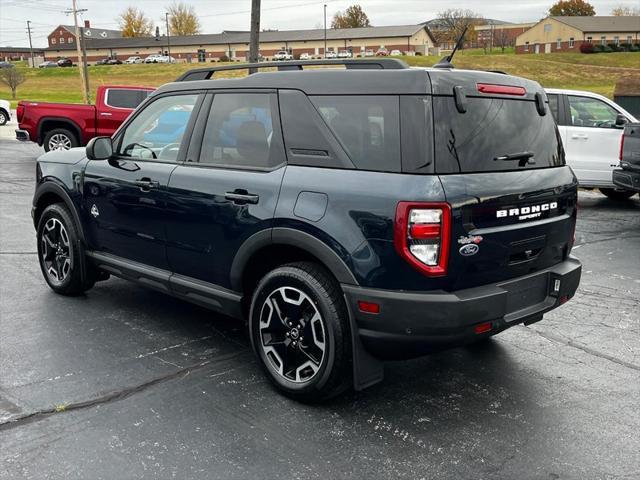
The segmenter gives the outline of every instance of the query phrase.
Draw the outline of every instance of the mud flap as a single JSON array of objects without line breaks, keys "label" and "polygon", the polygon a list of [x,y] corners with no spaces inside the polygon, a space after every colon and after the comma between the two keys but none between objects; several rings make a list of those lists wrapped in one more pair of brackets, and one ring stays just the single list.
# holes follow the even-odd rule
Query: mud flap
[{"label": "mud flap", "polygon": [[349,318],[352,341],[353,377],[353,388],[357,391],[361,391],[382,381],[384,377],[384,364],[367,352],[363,345],[358,332],[358,327],[354,319],[349,303],[345,297],[345,302]]}]

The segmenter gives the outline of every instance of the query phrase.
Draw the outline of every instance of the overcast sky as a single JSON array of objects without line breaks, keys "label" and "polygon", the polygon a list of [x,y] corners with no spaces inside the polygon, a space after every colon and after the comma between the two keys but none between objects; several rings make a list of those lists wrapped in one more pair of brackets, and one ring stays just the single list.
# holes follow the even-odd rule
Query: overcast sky
[{"label": "overcast sky", "polygon": [[[459,0],[455,2],[428,0],[262,0],[261,28],[284,30],[295,29],[321,28],[323,21],[323,4],[327,4],[328,23],[335,12],[347,8],[350,4],[358,3],[362,6],[373,26],[415,24],[437,17],[437,13],[451,7],[472,9],[485,17],[514,22],[536,21],[545,16],[553,0],[542,1],[528,0]],[[26,21],[31,19],[33,31],[32,35],[34,46],[46,47],[46,37],[58,24],[72,24],[74,19],[63,12],[72,5],[71,0],[0,0],[0,46],[27,46]],[[217,33],[223,30],[247,30],[249,26],[251,0],[182,0],[194,6],[202,24],[202,33]],[[107,28],[118,28],[117,19],[118,13],[134,4],[164,30],[164,10],[173,1],[151,0],[78,0],[78,8],[87,9],[82,18],[90,20],[92,25]],[[639,7],[640,0],[591,0],[598,15],[609,15],[612,8],[618,5]]]}]

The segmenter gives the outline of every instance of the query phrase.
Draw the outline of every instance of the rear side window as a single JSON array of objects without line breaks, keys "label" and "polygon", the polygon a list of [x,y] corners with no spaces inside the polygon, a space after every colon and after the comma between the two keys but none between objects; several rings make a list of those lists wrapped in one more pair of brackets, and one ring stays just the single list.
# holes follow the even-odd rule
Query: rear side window
[{"label": "rear side window", "polygon": [[150,91],[140,90],[118,89],[108,89],[105,103],[110,107],[119,108],[134,109],[149,95]]},{"label": "rear side window", "polygon": [[312,96],[311,100],[330,129],[339,141],[356,168],[365,170],[398,172],[401,170],[400,147],[399,97],[395,96]]},{"label": "rear side window", "polygon": [[467,113],[458,113],[453,97],[433,97],[436,168],[437,173],[465,173],[495,171],[523,170],[564,165],[564,156],[553,115],[540,116],[533,101],[506,99],[467,97]]},{"label": "rear side window", "polygon": [[201,163],[232,167],[269,168],[282,164],[284,160],[284,153],[276,114],[277,106],[275,94],[249,93],[236,94],[222,93],[214,96],[204,135],[200,157]]}]

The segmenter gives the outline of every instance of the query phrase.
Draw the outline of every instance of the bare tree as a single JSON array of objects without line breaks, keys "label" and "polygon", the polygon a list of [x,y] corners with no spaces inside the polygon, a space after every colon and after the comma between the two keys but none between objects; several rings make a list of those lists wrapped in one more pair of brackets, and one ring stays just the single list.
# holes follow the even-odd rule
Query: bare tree
[{"label": "bare tree", "polygon": [[640,16],[640,7],[631,7],[623,5],[620,5],[612,9],[611,14],[613,16]]},{"label": "bare tree", "polygon": [[[468,28],[465,38],[468,43],[473,44],[477,37],[477,33],[474,28],[477,25],[482,23],[483,19],[482,15],[476,13],[471,10],[457,9],[448,9],[438,14],[438,18],[443,26],[442,31],[442,39],[450,44],[454,44],[461,35],[464,30]],[[461,45],[462,49],[465,46]]]},{"label": "bare tree", "polygon": [[508,30],[504,28],[499,28],[494,31],[493,36],[495,45],[501,48],[502,53],[504,53],[506,48],[512,45],[513,41],[513,37],[510,36]]},{"label": "bare tree", "polygon": [[184,36],[199,34],[201,27],[193,6],[182,3],[173,3],[168,9],[170,26],[172,36]]},{"label": "bare tree", "polygon": [[4,68],[0,69],[0,81],[8,86],[11,90],[13,99],[16,99],[16,92],[18,86],[26,81],[25,76],[17,68],[13,67],[14,68]]},{"label": "bare tree", "polygon": [[153,29],[153,22],[144,15],[144,13],[137,8],[130,6],[119,15],[118,21],[123,37],[139,37],[150,36]]}]

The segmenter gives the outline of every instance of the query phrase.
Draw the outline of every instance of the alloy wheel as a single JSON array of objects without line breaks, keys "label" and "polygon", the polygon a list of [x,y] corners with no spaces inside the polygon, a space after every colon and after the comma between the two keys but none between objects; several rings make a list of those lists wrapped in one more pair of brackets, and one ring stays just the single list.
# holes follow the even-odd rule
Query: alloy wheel
[{"label": "alloy wheel", "polygon": [[282,287],[275,290],[265,299],[260,312],[259,337],[262,350],[267,359],[267,364],[274,373],[290,382],[299,383],[307,382],[317,375],[325,357],[326,335],[323,319],[317,307],[307,294],[298,289],[291,287]]},{"label": "alloy wheel", "polygon": [[0,125],[4,125],[6,124],[8,120],[7,117],[4,112],[0,112]]},{"label": "alloy wheel", "polygon": [[71,252],[72,248],[70,243],[68,234],[62,222],[56,218],[50,218],[46,223],[43,229],[41,241],[42,246],[41,251],[42,261],[49,279],[55,283],[61,284],[67,277],[71,270]]},{"label": "alloy wheel", "polygon": [[72,148],[72,144],[71,140],[67,135],[61,134],[53,134],[49,140],[49,150],[68,150]]}]

